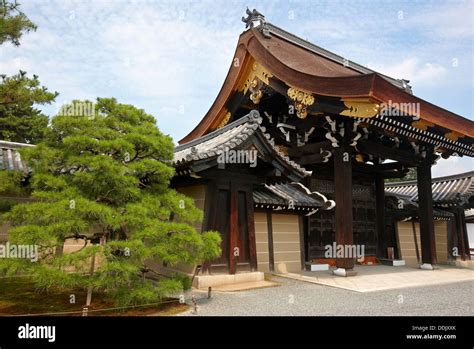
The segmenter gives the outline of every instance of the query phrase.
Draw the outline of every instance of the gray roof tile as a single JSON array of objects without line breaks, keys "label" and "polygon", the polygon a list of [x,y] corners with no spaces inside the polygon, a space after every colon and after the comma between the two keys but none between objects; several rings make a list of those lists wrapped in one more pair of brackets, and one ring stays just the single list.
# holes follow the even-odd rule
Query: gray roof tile
[{"label": "gray roof tile", "polygon": [[21,157],[19,149],[26,147],[32,147],[33,145],[29,144],[12,142],[4,141],[0,141],[0,170],[16,170],[25,172],[29,172],[29,168],[25,162]]},{"label": "gray roof tile", "polygon": [[253,190],[253,199],[255,204],[266,205],[274,206],[272,205],[282,206],[282,208],[286,208],[290,205],[291,199],[296,208],[301,207],[316,209],[324,206],[324,202],[319,198],[315,198],[299,190],[290,184],[276,184],[274,185],[269,185],[255,186]]},{"label": "gray roof tile", "polygon": [[248,139],[252,136],[258,133],[263,136],[262,138],[273,151],[275,155],[303,176],[308,176],[312,173],[306,170],[280,151],[275,145],[269,134],[265,134],[265,128],[261,126],[262,120],[258,111],[252,110],[249,114],[227,125],[204,136],[179,146],[175,148],[173,164],[177,167],[193,161],[216,157],[221,152],[237,148]]},{"label": "gray roof tile", "polygon": [[[434,203],[439,206],[449,206],[467,203],[474,194],[474,171],[469,172],[445,177],[434,178],[432,181],[432,190]],[[415,202],[418,200],[417,181],[406,181],[404,182],[394,182],[385,184],[385,191],[389,193],[405,196],[410,198],[410,200]]]}]

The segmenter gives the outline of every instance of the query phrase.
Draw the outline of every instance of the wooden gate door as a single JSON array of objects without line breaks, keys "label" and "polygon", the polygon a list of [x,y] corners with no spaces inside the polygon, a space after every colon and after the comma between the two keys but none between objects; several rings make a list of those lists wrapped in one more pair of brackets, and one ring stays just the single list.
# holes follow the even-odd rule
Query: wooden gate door
[{"label": "wooden gate door", "polygon": [[212,272],[228,272],[233,274],[239,271],[254,271],[257,267],[255,237],[253,203],[252,196],[252,185],[238,180],[225,180],[219,179],[209,184],[208,192],[210,196],[206,197],[207,205],[206,214],[208,211],[210,217],[208,221],[206,230],[215,230],[220,232],[222,241],[221,246],[222,253],[220,257],[210,263],[207,267]]}]

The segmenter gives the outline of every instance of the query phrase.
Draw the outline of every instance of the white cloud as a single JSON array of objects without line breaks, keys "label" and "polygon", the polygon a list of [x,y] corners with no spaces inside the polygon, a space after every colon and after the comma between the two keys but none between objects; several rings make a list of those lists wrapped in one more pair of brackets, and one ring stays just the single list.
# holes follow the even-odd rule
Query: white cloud
[{"label": "white cloud", "polygon": [[444,4],[440,7],[434,7],[427,11],[422,11],[416,12],[414,16],[407,15],[407,22],[411,27],[426,28],[423,32],[427,35],[434,36],[437,38],[447,38],[456,39],[474,37],[474,3],[471,1],[457,1]]},{"label": "white cloud", "polygon": [[402,62],[391,65],[381,65],[369,64],[369,67],[389,76],[410,80],[411,84],[419,86],[420,85],[429,85],[434,84],[444,77],[447,71],[444,67],[436,63],[424,62],[423,64],[417,57],[404,59]]},{"label": "white cloud", "polygon": [[470,171],[474,171],[474,159],[466,157],[459,158],[461,157],[451,157],[447,159],[439,159],[436,165],[432,167],[432,177],[439,177],[451,175]]},{"label": "white cloud", "polygon": [[335,20],[320,18],[322,19],[308,21],[303,23],[299,26],[302,33],[310,34],[313,37],[318,39],[318,41],[325,40],[336,40],[347,39],[348,37],[352,37],[357,36],[357,31],[347,23],[343,21],[333,21]]},{"label": "white cloud", "polygon": [[230,63],[236,39],[235,34],[228,31],[213,31],[195,22],[182,20],[174,21],[160,19],[156,11],[150,10],[145,13],[140,11],[132,15],[128,22],[124,23],[123,18],[118,17],[109,22],[106,29],[101,35],[102,44],[111,60],[110,72],[121,80],[121,84],[130,84],[140,95],[148,97],[183,97],[195,91],[194,83],[190,83],[191,79],[202,76],[201,84],[207,80],[201,68],[206,67],[206,76],[213,76],[226,70]]}]

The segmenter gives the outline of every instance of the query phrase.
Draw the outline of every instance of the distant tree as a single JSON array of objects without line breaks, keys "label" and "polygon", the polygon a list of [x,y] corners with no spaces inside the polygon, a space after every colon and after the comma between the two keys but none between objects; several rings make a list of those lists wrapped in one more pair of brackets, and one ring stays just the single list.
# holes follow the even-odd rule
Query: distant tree
[{"label": "distant tree", "polygon": [[400,178],[392,178],[384,180],[387,182],[394,182],[403,181],[416,180],[417,178],[417,173],[415,168],[410,168],[405,176]]},{"label": "distant tree", "polygon": [[24,71],[20,71],[19,73],[11,77],[1,76],[0,87],[0,139],[14,142],[33,143],[37,143],[43,138],[48,122],[48,116],[44,115],[39,109],[35,108],[36,104],[43,105],[53,103],[58,94],[57,92],[49,92],[46,87],[41,86],[37,76],[33,74],[33,78],[29,78]]},{"label": "distant tree", "polygon": [[417,172],[415,168],[410,168],[407,174],[403,179],[406,180],[416,180],[417,178]]},{"label": "distant tree", "polygon": [[[115,99],[99,99],[90,114],[89,102],[74,101],[72,105],[63,109],[64,113],[53,117],[44,141],[36,146],[22,150],[22,154],[32,169],[31,184],[34,196],[38,201],[14,206],[4,218],[11,222],[10,243],[38,245],[40,252],[39,261],[35,263],[25,260],[3,260],[1,268],[8,273],[20,272],[30,274],[39,287],[79,287],[104,291],[120,304],[151,302],[181,290],[187,280],[177,275],[154,282],[143,276],[151,274],[149,260],[160,261],[172,266],[179,263],[192,264],[214,259],[220,254],[220,235],[215,232],[198,232],[194,225],[202,219],[202,212],[194,206],[193,200],[168,187],[175,170],[170,164],[173,158],[173,141],[157,128],[154,117],[135,107],[118,103]],[[91,242],[79,251],[71,253],[60,253],[67,238],[76,238]]]},{"label": "distant tree", "polygon": [[10,42],[16,46],[20,46],[20,39],[25,31],[26,32],[35,31],[37,28],[35,24],[29,20],[25,14],[19,10],[20,4],[16,1],[1,0],[0,7],[0,45],[6,42]]},{"label": "distant tree", "polygon": [[[57,92],[49,92],[45,87],[41,86],[37,76],[35,75],[31,78],[27,77],[26,72],[20,70],[19,74],[9,77],[5,75],[1,75],[0,88],[0,139],[9,141],[29,143],[35,143],[41,140],[48,123],[48,117],[42,113],[39,109],[35,108],[35,104],[43,105],[53,103],[58,94]],[[37,28],[19,8],[20,4],[15,1],[0,0],[0,45],[5,43],[10,42],[16,46],[20,46],[19,40],[24,32],[28,32]]]},{"label": "distant tree", "polygon": [[24,178],[23,173],[18,171],[2,170],[0,173],[0,194],[9,193],[19,194],[23,192],[21,183]]}]

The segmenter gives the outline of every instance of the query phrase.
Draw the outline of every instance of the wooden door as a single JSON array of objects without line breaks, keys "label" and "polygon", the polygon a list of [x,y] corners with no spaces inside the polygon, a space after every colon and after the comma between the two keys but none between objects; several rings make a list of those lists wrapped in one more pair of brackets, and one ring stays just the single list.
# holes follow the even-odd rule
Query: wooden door
[{"label": "wooden door", "polygon": [[219,189],[217,192],[217,196],[215,204],[216,216],[214,225],[211,229],[219,232],[221,236],[221,248],[222,252],[221,256],[212,263],[216,267],[222,267],[228,270],[229,262],[229,256],[230,234],[230,217],[228,213],[230,212],[230,195],[229,190]]},{"label": "wooden door", "polygon": [[210,190],[209,203],[206,214],[209,212],[212,218],[208,222],[207,230],[215,230],[220,232],[222,241],[221,246],[222,253],[220,257],[210,263],[211,272],[228,272],[232,274],[238,271],[245,271],[256,270],[257,265],[253,211],[252,186],[247,184],[236,181],[219,181],[210,185],[214,188]]}]

